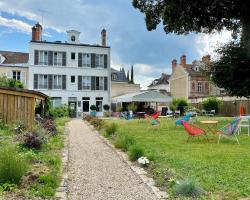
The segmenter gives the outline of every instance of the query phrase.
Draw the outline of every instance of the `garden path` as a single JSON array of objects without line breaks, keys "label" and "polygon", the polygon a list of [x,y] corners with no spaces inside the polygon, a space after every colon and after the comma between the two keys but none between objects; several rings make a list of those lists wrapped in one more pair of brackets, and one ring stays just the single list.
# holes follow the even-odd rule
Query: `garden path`
[{"label": "garden path", "polygon": [[81,200],[85,199],[92,200],[149,200],[157,199],[156,197],[142,181],[130,168],[114,151],[111,147],[107,146],[81,119],[73,119],[69,124],[70,133],[69,134],[69,169],[68,173],[69,179],[69,190],[68,196],[70,200]]}]

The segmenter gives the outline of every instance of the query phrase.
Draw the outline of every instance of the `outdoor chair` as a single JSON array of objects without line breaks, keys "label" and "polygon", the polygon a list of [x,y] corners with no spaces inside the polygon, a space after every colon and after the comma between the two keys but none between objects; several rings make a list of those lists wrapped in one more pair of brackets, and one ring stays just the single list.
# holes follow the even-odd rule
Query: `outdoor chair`
[{"label": "outdoor chair", "polygon": [[242,118],[238,131],[238,135],[241,133],[242,129],[242,128],[246,128],[248,132],[248,136],[250,136],[250,118],[246,118],[242,117],[241,120]]},{"label": "outdoor chair", "polygon": [[174,113],[174,117],[179,118],[181,114],[181,111],[179,110],[175,110]]},{"label": "outdoor chair", "polygon": [[197,137],[201,135],[203,135],[207,140],[208,142],[208,140],[205,130],[203,130],[203,129],[199,127],[194,125],[182,120],[181,123],[188,134],[189,136],[187,140],[187,143],[191,137],[196,137],[197,135]]},{"label": "outdoor chair", "polygon": [[201,111],[201,115],[204,115],[202,116],[207,115],[207,111],[203,109]]},{"label": "outdoor chair", "polygon": [[211,111],[207,113],[208,114],[206,115],[211,117],[215,116],[216,111],[215,110],[211,110]]},{"label": "outdoor chair", "polygon": [[128,120],[127,112],[121,112],[120,114],[120,118],[122,118]]},{"label": "outdoor chair", "polygon": [[146,119],[148,123],[150,123],[151,126],[159,125],[160,124],[160,120],[159,122],[158,117],[160,116],[160,112],[155,112],[154,114],[150,115],[145,114],[145,119]]},{"label": "outdoor chair", "polygon": [[219,134],[218,145],[220,142],[221,137],[234,137],[239,145],[239,141],[236,135],[237,132],[239,128],[241,120],[241,118],[235,118],[232,122],[223,127],[217,131],[217,134]]},{"label": "outdoor chair", "polygon": [[177,120],[176,120],[175,124],[175,128],[178,124],[179,125],[181,126],[182,124],[181,120],[182,121],[188,122],[190,120],[191,116],[191,114],[188,114],[186,115],[181,118]]}]

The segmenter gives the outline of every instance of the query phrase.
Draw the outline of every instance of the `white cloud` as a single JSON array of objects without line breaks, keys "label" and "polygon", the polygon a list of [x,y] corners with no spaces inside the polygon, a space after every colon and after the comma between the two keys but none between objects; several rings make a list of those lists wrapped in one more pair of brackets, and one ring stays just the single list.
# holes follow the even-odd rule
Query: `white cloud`
[{"label": "white cloud", "polygon": [[207,54],[209,54],[213,57],[217,57],[217,56],[214,50],[219,46],[226,43],[232,39],[231,33],[230,31],[222,30],[224,31],[214,33],[212,34],[197,34],[195,38],[195,46],[197,49],[200,56],[201,57]]},{"label": "white cloud", "polygon": [[0,25],[3,26],[7,27],[21,31],[25,33],[30,33],[31,31],[31,26],[28,24],[22,21],[14,19],[8,19],[0,16]]}]

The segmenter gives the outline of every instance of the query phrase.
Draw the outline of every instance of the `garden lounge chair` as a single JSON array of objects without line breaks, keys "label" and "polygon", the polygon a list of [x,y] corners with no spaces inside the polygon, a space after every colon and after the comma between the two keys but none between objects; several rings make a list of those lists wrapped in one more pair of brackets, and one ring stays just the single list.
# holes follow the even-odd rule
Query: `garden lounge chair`
[{"label": "garden lounge chair", "polygon": [[199,127],[189,123],[182,120],[181,123],[188,134],[189,136],[187,140],[187,142],[189,141],[190,137],[194,137],[202,135],[206,137],[207,141],[208,141],[208,140],[205,130],[203,130],[203,129]]},{"label": "garden lounge chair", "polygon": [[150,115],[145,114],[145,118],[147,121],[147,122],[151,124],[151,126],[159,125],[160,123],[158,119],[159,115],[160,117],[160,112],[155,112],[154,114]]},{"label": "garden lounge chair", "polygon": [[216,112],[215,110],[211,110],[208,114],[207,112],[207,116],[214,117]]},{"label": "garden lounge chair", "polygon": [[238,131],[241,120],[241,118],[235,118],[232,122],[223,127],[216,132],[219,134],[218,144],[220,143],[220,139],[222,136],[227,137],[235,137],[236,140],[239,145],[239,141],[236,135],[237,131]]},{"label": "garden lounge chair", "polygon": [[188,121],[190,120],[191,116],[191,114],[188,114],[186,115],[181,118],[177,120],[176,119],[175,125],[177,126],[178,125],[182,125],[181,121],[189,122]]}]

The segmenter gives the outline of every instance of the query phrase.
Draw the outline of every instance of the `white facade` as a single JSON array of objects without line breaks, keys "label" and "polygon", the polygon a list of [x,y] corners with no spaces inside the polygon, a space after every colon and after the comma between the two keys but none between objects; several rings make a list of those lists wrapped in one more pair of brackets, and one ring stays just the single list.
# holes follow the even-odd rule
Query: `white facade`
[{"label": "white facade", "polygon": [[[29,89],[40,91],[57,100],[53,103],[60,104],[60,103],[69,105],[70,102],[75,102],[77,117],[83,112],[88,112],[91,105],[95,105],[99,106],[98,110],[100,115],[102,114],[104,104],[110,105],[111,100],[110,93],[111,93],[110,88],[110,48],[99,46],[67,43],[31,41],[29,47]],[[79,57],[86,65],[84,66],[79,66]],[[53,54],[52,59],[53,64],[51,66],[51,56],[49,57],[48,53]],[[92,56],[95,58],[93,62],[97,65],[93,66],[92,63]],[[66,61],[62,61],[62,56],[66,56]],[[47,52],[47,55],[42,53],[42,51]],[[86,60],[82,60],[86,54]],[[72,36],[72,30],[69,35]],[[64,52],[63,55],[59,52]],[[77,34],[76,39],[77,41],[78,36]],[[46,62],[39,62],[42,60]],[[52,84],[50,80],[53,80]]]}]

